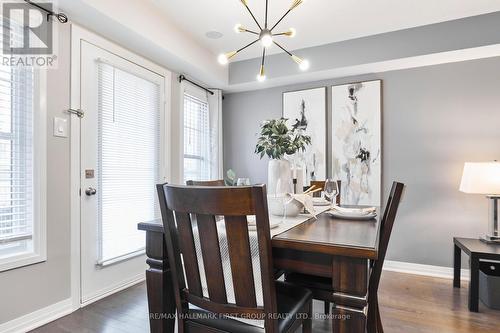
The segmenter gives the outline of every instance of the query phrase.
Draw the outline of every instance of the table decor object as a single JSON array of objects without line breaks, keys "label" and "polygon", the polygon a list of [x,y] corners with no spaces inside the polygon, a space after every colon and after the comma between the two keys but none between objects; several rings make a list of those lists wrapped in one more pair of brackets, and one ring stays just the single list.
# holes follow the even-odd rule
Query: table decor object
[{"label": "table decor object", "polygon": [[500,162],[496,161],[492,162],[487,162],[465,163],[460,188],[461,192],[472,194],[484,194],[489,200],[489,225],[488,234],[482,237],[481,240],[490,243],[496,243],[500,244],[499,217],[500,213]]},{"label": "table decor object", "polygon": [[259,155],[261,159],[266,155],[270,160],[268,166],[268,182],[267,193],[274,196],[277,192],[277,188],[278,180],[284,183],[292,180],[291,162],[284,158],[300,151],[304,151],[307,146],[311,144],[311,138],[293,128],[289,129],[286,118],[275,119],[267,120],[262,123],[260,135],[256,144],[255,153]]}]

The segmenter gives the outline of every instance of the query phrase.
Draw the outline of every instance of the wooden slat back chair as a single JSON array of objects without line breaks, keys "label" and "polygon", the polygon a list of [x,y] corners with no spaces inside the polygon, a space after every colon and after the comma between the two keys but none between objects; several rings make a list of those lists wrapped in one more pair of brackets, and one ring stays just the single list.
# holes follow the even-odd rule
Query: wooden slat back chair
[{"label": "wooden slat back chair", "polygon": [[[340,205],[341,199],[341,181],[337,179],[338,195],[336,198],[336,204],[339,205]],[[316,186],[316,188],[319,188],[324,189],[325,185],[325,181],[311,181],[310,184],[310,186]],[[321,195],[321,191],[319,192],[313,193],[313,197],[320,197]]]},{"label": "wooden slat back chair", "polygon": [[[378,300],[377,293],[384,260],[388,244],[399,205],[405,185],[394,181],[384,212],[380,221],[380,225],[378,251],[378,259],[370,262],[371,273],[368,285],[368,312],[367,329],[369,333],[383,333],[378,306]],[[286,281],[296,285],[308,288],[313,292],[313,298],[324,301],[328,304],[330,302],[334,303],[343,297],[341,294],[337,294],[333,287],[333,282],[331,278],[320,277],[304,274],[290,273],[286,275]],[[335,320],[333,323],[334,327],[333,331],[356,331],[360,328],[344,327],[350,325],[350,321],[346,320]],[[342,315],[348,315],[348,312],[336,306],[333,312],[338,317],[342,317]],[[329,308],[324,310],[329,313]]]},{"label": "wooden slat back chair", "polygon": [[224,186],[226,185],[224,180],[216,180],[202,181],[198,181],[188,180],[186,183],[186,185],[191,186]]},{"label": "wooden slat back chair", "polygon": [[[312,294],[309,290],[284,283],[274,281],[269,222],[265,185],[249,187],[222,187],[176,186],[166,184],[157,186],[166,239],[168,256],[172,272],[175,298],[178,314],[179,332],[273,332],[292,332],[304,322],[306,333],[311,331],[311,319],[302,320],[297,313],[310,314]],[[247,215],[255,215],[257,232],[263,299],[263,305],[258,305],[252,265],[252,258],[247,219]],[[235,303],[229,303],[224,278],[223,265],[215,216],[224,216],[225,229],[230,262],[225,262],[231,269]],[[223,316],[225,313],[238,317],[255,317],[264,319],[265,329]],[[208,297],[204,295],[198,260],[203,260],[204,272]],[[278,320],[269,315],[290,310],[294,318]],[[201,250],[201,257],[197,256],[194,235],[199,235]],[[191,222],[191,217],[196,218],[196,226]]]},{"label": "wooden slat back chair", "polygon": [[403,183],[394,182],[391,190],[381,223],[379,235],[378,258],[372,262],[372,269],[369,282],[368,291],[368,316],[367,329],[368,333],[382,333],[384,332],[379,310],[378,297],[378,290],[384,262],[391,234],[399,206],[405,187]]}]

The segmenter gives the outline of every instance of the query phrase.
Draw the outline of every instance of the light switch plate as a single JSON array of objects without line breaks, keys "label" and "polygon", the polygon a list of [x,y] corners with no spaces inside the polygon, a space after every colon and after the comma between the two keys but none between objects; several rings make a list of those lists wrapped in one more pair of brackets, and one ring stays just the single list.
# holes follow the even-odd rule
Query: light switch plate
[{"label": "light switch plate", "polygon": [[62,137],[67,138],[68,136],[68,119],[58,117],[54,117],[53,124],[53,135],[56,137]]}]

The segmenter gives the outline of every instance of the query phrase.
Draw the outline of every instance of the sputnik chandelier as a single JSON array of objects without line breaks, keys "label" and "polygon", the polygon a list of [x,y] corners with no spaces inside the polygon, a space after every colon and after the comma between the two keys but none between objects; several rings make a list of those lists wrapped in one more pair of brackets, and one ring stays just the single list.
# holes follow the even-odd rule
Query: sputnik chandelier
[{"label": "sputnik chandelier", "polygon": [[273,33],[273,31],[280,22],[293,10],[303,3],[306,0],[294,0],[289,8],[279,20],[270,28],[268,26],[268,0],[266,0],[265,17],[264,27],[261,26],[248,6],[247,0],[240,0],[247,10],[256,24],[260,31],[260,32],[247,29],[240,24],[237,24],[234,29],[236,33],[249,33],[258,36],[258,38],[240,49],[219,55],[218,60],[221,65],[226,65],[230,59],[237,55],[240,52],[260,41],[263,47],[262,59],[260,69],[256,79],[260,82],[264,81],[266,78],[264,66],[265,65],[266,49],[274,44],[287,54],[298,64],[300,69],[304,71],[309,68],[309,64],[308,60],[303,59],[291,53],[278,43],[276,42],[274,37],[283,36],[293,38],[296,34],[296,30],[292,28],[285,32]]}]

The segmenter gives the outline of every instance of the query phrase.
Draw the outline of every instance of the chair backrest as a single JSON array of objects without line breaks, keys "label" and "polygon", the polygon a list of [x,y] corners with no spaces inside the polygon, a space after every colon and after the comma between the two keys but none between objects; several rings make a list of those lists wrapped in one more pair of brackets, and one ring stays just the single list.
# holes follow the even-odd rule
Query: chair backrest
[{"label": "chair backrest", "polygon": [[[250,316],[264,319],[266,331],[277,332],[277,321],[265,314],[277,312],[273,269],[266,189],[265,185],[242,187],[175,186],[166,184],[157,186],[165,233],[168,255],[173,277],[175,299],[179,313],[186,314],[188,310],[188,303],[217,314],[225,314],[229,313],[240,316]],[[263,306],[258,306],[257,302],[252,263],[252,256],[248,231],[247,215],[256,215],[256,221],[262,288],[263,298]],[[223,263],[221,255],[217,223],[224,223],[230,262],[225,262],[231,269],[235,303],[229,303],[224,278]],[[199,237],[201,257],[197,256],[194,234]],[[208,295],[203,294],[202,279],[200,273],[204,273]],[[200,272],[199,260],[203,260],[204,272]],[[216,216],[224,216],[224,221],[216,222]],[[182,326],[184,322],[181,318],[179,325]]]},{"label": "chair backrest", "polygon": [[198,181],[188,180],[186,183],[186,185],[191,186],[225,186],[225,181],[223,180],[214,180],[202,181]]},{"label": "chair backrest", "polygon": [[[341,201],[341,180],[337,180],[338,194],[336,200],[337,205],[340,205]],[[325,185],[325,181],[311,181],[311,186],[315,185],[317,189],[318,188],[324,189]],[[320,197],[321,193],[322,192],[315,192],[317,193],[313,193],[313,197]]]},{"label": "chair backrest", "polygon": [[376,294],[378,289],[383,266],[389,241],[396,216],[403,192],[405,188],[405,184],[394,182],[393,183],[391,190],[383,216],[380,223],[378,254],[378,259],[374,261],[369,283],[369,294]]}]

